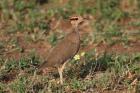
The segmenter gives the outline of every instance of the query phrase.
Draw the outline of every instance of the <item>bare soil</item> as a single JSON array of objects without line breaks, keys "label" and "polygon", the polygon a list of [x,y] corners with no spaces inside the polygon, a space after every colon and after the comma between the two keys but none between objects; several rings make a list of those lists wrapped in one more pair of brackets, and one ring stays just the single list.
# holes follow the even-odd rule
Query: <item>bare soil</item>
[{"label": "bare soil", "polygon": [[[22,51],[8,51],[1,53],[5,58],[11,58],[18,59],[23,56],[28,56],[29,53],[34,49],[38,56],[39,56],[44,59],[45,59],[49,51],[52,47],[51,46],[47,41],[43,41],[42,39],[42,41],[32,42],[26,42],[25,35],[28,33],[16,33],[15,35],[11,36],[4,35],[0,35],[0,41],[7,41],[13,38],[13,37],[17,37],[19,45],[22,49],[24,51],[20,52]],[[110,45],[106,43],[102,43],[102,42],[98,44],[93,43],[93,44],[88,45],[85,47],[81,47],[81,50],[79,51],[90,51],[92,49],[96,49],[98,53],[106,52],[113,53],[111,52],[116,53],[133,53],[140,52],[140,40],[137,40],[133,41],[128,41],[130,42],[126,45],[122,43],[117,43],[113,45]],[[62,20],[56,21],[54,18],[51,23],[51,29],[60,29],[65,32],[68,33],[70,31],[71,27],[70,22],[68,21]],[[92,31],[91,27],[86,25],[86,27],[84,26],[85,30],[84,28],[80,33],[82,35],[84,35],[86,33],[90,33]],[[125,20],[123,24],[127,24],[125,22]],[[88,22],[87,24],[89,24]]]}]

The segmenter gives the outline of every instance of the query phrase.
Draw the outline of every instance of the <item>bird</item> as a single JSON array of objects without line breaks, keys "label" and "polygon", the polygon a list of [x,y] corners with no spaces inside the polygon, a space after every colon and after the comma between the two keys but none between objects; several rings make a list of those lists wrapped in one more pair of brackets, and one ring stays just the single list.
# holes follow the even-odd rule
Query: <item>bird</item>
[{"label": "bird", "polygon": [[71,31],[62,39],[64,40],[62,40],[56,44],[57,45],[53,47],[50,51],[47,57],[46,56],[46,60],[40,65],[38,69],[40,70],[38,71],[43,71],[44,74],[46,70],[50,67],[52,67],[57,68],[60,78],[60,84],[64,85],[63,84],[63,71],[65,67],[66,63],[67,65],[68,60],[73,58],[78,52],[80,48],[80,38],[79,29],[79,25],[84,22],[84,18],[80,16],[72,16],[74,17],[70,17],[70,20],[72,27]]}]

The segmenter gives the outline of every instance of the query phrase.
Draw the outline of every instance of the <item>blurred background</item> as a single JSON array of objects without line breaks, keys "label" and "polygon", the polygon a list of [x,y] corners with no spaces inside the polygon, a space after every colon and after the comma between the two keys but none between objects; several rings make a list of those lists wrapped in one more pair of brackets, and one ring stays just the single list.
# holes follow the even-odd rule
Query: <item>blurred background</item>
[{"label": "blurred background", "polygon": [[[114,90],[117,93],[139,93],[140,91],[140,35],[140,0],[0,0],[0,93],[46,93],[43,91],[47,91],[51,93],[93,93],[97,92],[102,93],[113,93]],[[71,29],[71,25],[69,19],[72,16],[79,16],[79,15],[87,18],[87,22],[80,26],[81,48],[78,54],[76,54],[80,56],[80,59],[71,59],[70,64],[66,69],[65,74],[65,78],[67,81],[63,87],[63,88],[57,85],[57,79],[58,75],[53,75],[43,76],[34,74],[35,69],[38,65],[44,61],[50,49],[56,45],[58,41],[61,41],[67,33],[69,33]]]}]

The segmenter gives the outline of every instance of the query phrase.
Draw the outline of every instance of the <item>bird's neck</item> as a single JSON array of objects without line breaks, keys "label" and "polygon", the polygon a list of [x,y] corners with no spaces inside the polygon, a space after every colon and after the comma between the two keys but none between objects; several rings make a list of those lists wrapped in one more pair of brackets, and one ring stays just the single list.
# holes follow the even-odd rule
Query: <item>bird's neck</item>
[{"label": "bird's neck", "polygon": [[79,33],[79,27],[78,26],[74,26],[73,29],[73,31],[77,33],[78,35]]},{"label": "bird's neck", "polygon": [[73,33],[77,33],[75,34],[79,40],[80,38],[79,29],[80,28],[77,27],[73,28]]},{"label": "bird's neck", "polygon": [[67,37],[71,42],[76,43],[80,41],[80,36],[78,28],[72,28],[72,32],[69,33]]}]

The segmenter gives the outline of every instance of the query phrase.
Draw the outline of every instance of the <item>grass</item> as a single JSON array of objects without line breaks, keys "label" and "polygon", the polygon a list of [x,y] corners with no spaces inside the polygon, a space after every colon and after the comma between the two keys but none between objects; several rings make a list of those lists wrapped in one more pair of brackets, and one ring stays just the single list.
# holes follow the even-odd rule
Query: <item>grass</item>
[{"label": "grass", "polygon": [[[128,6],[127,10],[122,6],[124,1],[118,0],[108,0],[104,1],[100,0],[70,0],[63,2],[66,0],[49,0],[44,3],[39,3],[38,0],[1,0],[0,3],[0,56],[0,93],[65,93],[75,93],[102,92],[100,93],[109,92],[113,92],[117,91],[126,93],[128,92],[135,93],[139,93],[140,89],[140,83],[139,79],[140,75],[140,51],[138,48],[139,42],[139,19],[139,8],[140,8],[138,0],[134,0],[138,3],[136,6],[132,0],[126,0],[127,3],[133,5]],[[43,61],[48,53],[48,50],[52,47],[56,45],[58,41],[62,39],[65,35],[65,29],[63,28],[68,26],[65,24],[61,24],[61,22],[68,20],[69,16],[75,15],[79,15],[89,17],[89,26],[90,30],[85,31],[83,35],[81,35],[81,48],[78,54],[77,53],[77,58],[75,57],[69,62],[65,70],[64,75],[65,81],[63,87],[59,83],[59,76],[57,72],[52,72],[47,75],[36,74],[37,68]],[[110,51],[115,47],[115,52]],[[91,48],[88,46],[95,46],[96,46]],[[105,47],[107,44],[107,48]]]},{"label": "grass", "polygon": [[[67,91],[70,89],[69,91],[92,91],[95,89],[100,89],[100,88],[104,90],[116,90],[120,88],[129,88],[130,85],[132,88],[131,84],[136,77],[135,76],[139,75],[140,69],[138,65],[138,63],[140,60],[140,54],[124,55],[103,55],[95,60],[96,59],[92,57],[90,53],[88,53],[83,57],[87,60],[88,59],[92,59],[89,61],[90,62],[86,61],[88,63],[83,63],[82,61],[78,61],[77,60],[78,64],[76,62],[72,63],[73,67],[71,67],[65,70],[69,72],[65,72],[66,78],[67,76],[65,83],[63,87],[61,87],[57,84],[58,80],[58,75],[56,79],[56,77],[49,75],[50,76],[45,76],[37,75],[35,71],[35,66],[39,64],[40,63],[37,59],[39,58],[33,57],[27,58],[23,58],[16,62],[13,60],[5,62],[1,62],[1,65],[5,67],[1,70],[1,79],[0,77],[1,83],[1,91],[10,91],[18,93],[25,93],[30,91],[39,93],[47,89],[52,92]],[[8,80],[12,78],[9,74],[15,73],[16,70],[16,74],[15,78],[13,75],[13,80]],[[127,76],[128,72],[132,74],[132,77]],[[132,55],[132,58],[128,57]],[[6,86],[6,89],[2,87]],[[16,69],[17,70],[19,71],[17,73]],[[70,75],[73,74],[72,76]]]}]

